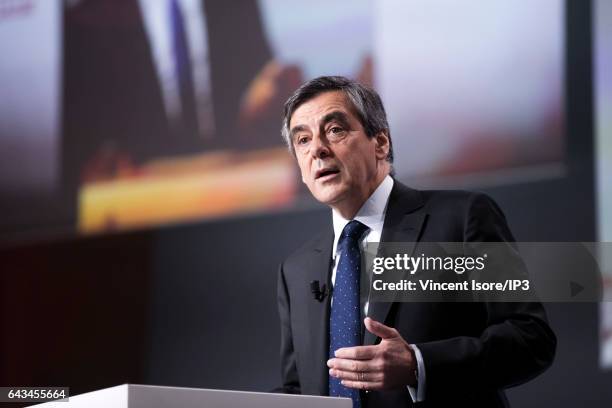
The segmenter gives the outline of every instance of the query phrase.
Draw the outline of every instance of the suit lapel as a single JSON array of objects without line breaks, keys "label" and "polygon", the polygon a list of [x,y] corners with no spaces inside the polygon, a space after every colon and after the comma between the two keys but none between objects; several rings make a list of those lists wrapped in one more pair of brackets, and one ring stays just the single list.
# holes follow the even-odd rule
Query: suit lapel
[{"label": "suit lapel", "polygon": [[[410,256],[414,250],[416,243],[420,237],[427,214],[423,211],[419,211],[423,205],[421,194],[416,190],[411,189],[395,181],[393,189],[389,198],[381,240],[381,243],[388,243],[399,242],[404,243],[407,249],[406,251]],[[377,321],[384,323],[392,306],[393,302],[374,302],[369,305],[368,316]],[[364,334],[364,345],[372,345],[377,341],[377,337],[366,330]],[[385,256],[379,249],[379,256]]]},{"label": "suit lapel", "polygon": [[324,284],[328,294],[323,301],[319,301],[309,298],[308,305],[309,326],[312,333],[312,352],[314,367],[313,379],[315,384],[321,395],[327,395],[328,391],[328,373],[326,363],[328,358],[329,338],[329,326],[330,304],[331,294],[329,294],[331,286],[331,254],[333,242],[333,234],[331,231],[323,236],[314,247],[313,253],[311,258],[312,264],[307,267],[308,271],[309,281],[318,280],[321,286]]}]

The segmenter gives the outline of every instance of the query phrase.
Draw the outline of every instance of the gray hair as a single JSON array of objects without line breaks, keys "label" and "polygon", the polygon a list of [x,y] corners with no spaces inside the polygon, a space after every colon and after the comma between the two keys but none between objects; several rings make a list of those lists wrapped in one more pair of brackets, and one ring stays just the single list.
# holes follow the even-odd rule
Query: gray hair
[{"label": "gray hair", "polygon": [[332,91],[342,91],[352,105],[353,110],[364,129],[367,136],[371,139],[381,132],[385,133],[389,140],[389,152],[386,158],[388,162],[393,163],[393,152],[389,127],[384,107],[381,98],[375,90],[350,79],[340,76],[321,76],[303,84],[285,101],[281,134],[291,153],[295,154],[290,135],[289,123],[292,115],[299,106],[322,93]]}]

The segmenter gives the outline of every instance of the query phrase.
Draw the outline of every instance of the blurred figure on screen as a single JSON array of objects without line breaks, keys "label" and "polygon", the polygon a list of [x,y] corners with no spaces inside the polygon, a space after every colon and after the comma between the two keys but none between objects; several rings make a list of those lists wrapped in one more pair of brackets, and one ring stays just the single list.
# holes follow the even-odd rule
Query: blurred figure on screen
[{"label": "blurred figure on screen", "polygon": [[[64,28],[63,177],[73,195],[81,183],[137,173],[137,167],[148,160],[168,156],[192,154],[215,149],[242,149],[263,148],[278,145],[276,123],[269,125],[241,112],[244,96],[251,83],[274,61],[262,28],[257,2],[253,0],[230,2],[210,0],[76,0],[65,3]],[[301,79],[298,71],[286,91],[276,90],[285,95]],[[278,102],[272,104],[276,113],[283,101],[277,97]],[[279,67],[280,76],[286,77],[284,67]]]}]

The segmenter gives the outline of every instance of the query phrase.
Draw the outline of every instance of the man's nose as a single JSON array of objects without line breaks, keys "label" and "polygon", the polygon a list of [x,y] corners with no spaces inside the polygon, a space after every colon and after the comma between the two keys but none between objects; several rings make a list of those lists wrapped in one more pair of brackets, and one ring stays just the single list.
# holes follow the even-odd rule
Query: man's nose
[{"label": "man's nose", "polygon": [[311,153],[314,158],[327,158],[330,154],[330,150],[326,140],[319,135],[315,135],[311,142]]}]

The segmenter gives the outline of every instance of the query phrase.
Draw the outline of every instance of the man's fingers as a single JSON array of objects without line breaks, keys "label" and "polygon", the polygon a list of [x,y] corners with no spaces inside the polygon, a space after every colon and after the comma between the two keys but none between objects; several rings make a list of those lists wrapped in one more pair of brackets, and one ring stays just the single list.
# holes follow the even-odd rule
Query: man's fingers
[{"label": "man's fingers", "polygon": [[335,369],[329,369],[329,375],[333,377],[337,378],[341,380],[347,380],[363,382],[374,382],[381,381],[384,377],[383,372],[360,372],[346,371]]},{"label": "man's fingers", "polygon": [[352,359],[365,360],[375,358],[377,350],[377,346],[372,345],[370,346],[360,346],[341,348],[335,351],[335,357],[339,358]]},{"label": "man's fingers", "polygon": [[328,360],[327,364],[330,368],[344,371],[361,372],[373,371],[372,365],[369,361],[334,358],[329,360]]},{"label": "man's fingers", "polygon": [[398,332],[393,328],[387,326],[368,317],[364,318],[364,323],[367,330],[376,336],[381,337],[381,339],[389,339],[394,338],[399,336]]},{"label": "man's fingers", "polygon": [[383,382],[365,382],[349,380],[341,380],[341,384],[349,388],[359,389],[360,390],[375,391],[383,389]]}]

